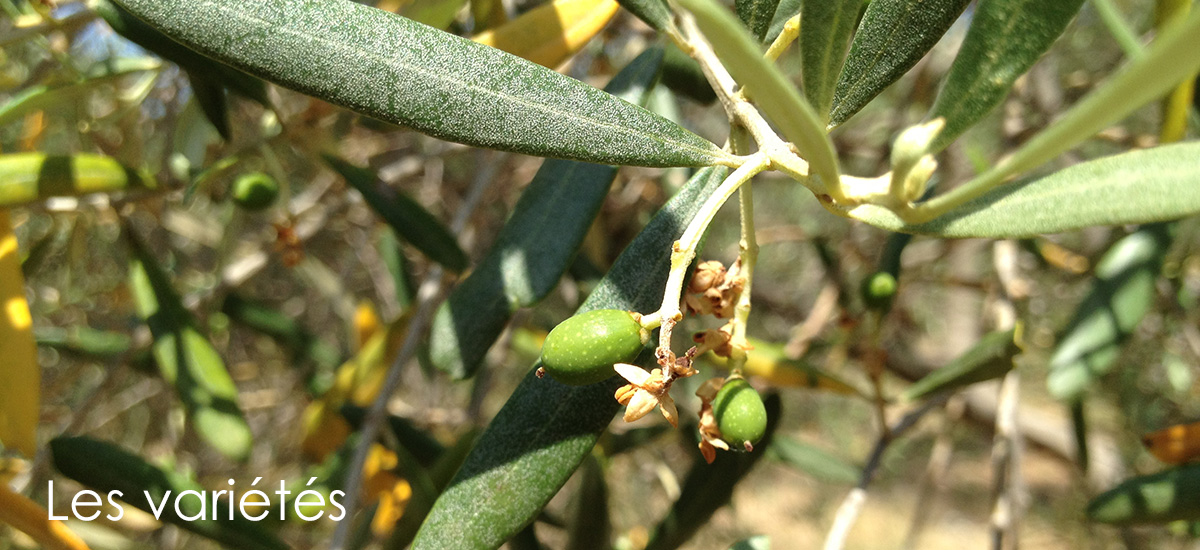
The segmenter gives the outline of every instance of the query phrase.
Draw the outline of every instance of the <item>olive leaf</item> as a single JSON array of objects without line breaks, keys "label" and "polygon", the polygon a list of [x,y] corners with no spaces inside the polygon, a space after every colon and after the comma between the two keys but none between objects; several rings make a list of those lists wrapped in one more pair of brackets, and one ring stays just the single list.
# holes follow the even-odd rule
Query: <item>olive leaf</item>
[{"label": "olive leaf", "polygon": [[1039,179],[1003,185],[924,224],[907,225],[889,210],[871,205],[859,206],[850,212],[851,217],[890,231],[958,238],[973,237],[1010,238],[1069,231],[1091,226],[1135,224],[1172,220],[1200,213],[1200,174],[1195,161],[1200,157],[1200,142],[1185,142],[1123,153],[1078,164]]},{"label": "olive leaf", "polygon": [[0,155],[0,207],[16,206],[54,197],[79,196],[96,193],[143,191],[159,189],[157,183],[146,173],[124,165],[110,157],[87,153],[65,156],[32,152]]},{"label": "olive leaf", "polygon": [[670,27],[673,25],[673,16],[665,0],[618,0],[620,5],[656,30],[661,31]]},{"label": "olive leaf", "polygon": [[735,0],[735,9],[739,18],[743,21],[752,36],[761,42],[764,40],[779,4],[779,0]]},{"label": "olive leaf", "polygon": [[1041,0],[981,0],[972,15],[971,27],[938,95],[928,118],[946,118],[946,126],[934,141],[931,150],[939,151],[977,122],[1003,100],[1015,81],[1031,67],[1062,33],[1083,4],[1083,0],[1061,0],[1049,2]]},{"label": "olive leaf", "polygon": [[130,226],[125,224],[123,233],[132,253],[129,268],[128,285],[139,316],[149,326],[153,339],[152,352],[162,377],[174,387],[188,414],[189,422],[199,436],[215,449],[228,457],[240,460],[248,457],[252,444],[252,434],[237,401],[238,391],[221,357],[204,335],[199,332],[191,315],[184,307],[164,271]]},{"label": "olive leaf", "polygon": [[775,41],[782,32],[787,21],[801,12],[803,0],[780,0],[770,24],[767,32],[763,38],[764,43],[769,44]]},{"label": "olive leaf", "polygon": [[1155,283],[1172,239],[1169,224],[1150,224],[1121,239],[1108,250],[1096,267],[1092,288],[1079,306],[1050,360],[1050,371],[1047,382],[1050,393],[1059,399],[1076,400],[1098,378],[1110,370],[1118,357],[1122,344],[1153,306],[1156,294]]},{"label": "olive leaf", "polygon": [[1094,498],[1089,504],[1087,510],[1088,519],[1092,521],[1119,525],[1160,524],[1181,520],[1200,520],[1200,500],[1193,497],[1200,492],[1200,463],[1172,468],[1155,474],[1139,476],[1127,480],[1116,487]]},{"label": "olive leaf", "polygon": [[729,156],[715,145],[665,119],[580,82],[501,51],[350,0],[116,0],[119,4],[180,43],[259,77],[379,119],[400,124],[435,137],[474,146],[599,163],[653,166],[704,166],[728,161]]},{"label": "olive leaf", "polygon": [[874,0],[869,4],[856,32],[834,93],[830,116],[830,124],[835,127],[846,121],[915,65],[940,39],[964,10],[970,0]]},{"label": "olive leaf", "polygon": [[777,436],[769,447],[765,449],[769,456],[818,480],[828,483],[844,485],[853,485],[857,483],[861,475],[860,469],[842,458],[820,448],[790,437]]},{"label": "olive leaf", "polygon": [[[617,173],[617,167],[554,159],[544,163],[522,195],[488,254],[438,309],[431,328],[431,360],[437,368],[457,378],[471,377],[478,370],[487,351],[500,335],[515,309],[534,305],[551,292],[569,266],[599,210]],[[606,91],[631,101],[641,102],[656,78],[663,56],[662,48],[651,48],[636,58],[611,81]]]},{"label": "olive leaf", "polygon": [[834,96],[834,91],[838,76],[841,72],[848,42],[856,24],[861,4],[860,0],[805,0],[803,4],[801,15],[802,26],[799,39],[801,48],[803,86],[805,95],[817,114],[827,121]]},{"label": "olive leaf", "polygon": [[[538,378],[531,369],[490,424],[452,482],[438,500],[414,542],[413,549],[496,548],[526,526],[563,485],[593,447],[619,407],[612,394],[621,383],[619,378],[588,386],[566,386],[549,377]],[[707,198],[719,187],[728,170],[716,167],[703,169],[658,213],[618,259],[610,271],[578,310],[581,312],[604,308],[650,311],[659,305],[669,269],[671,245]],[[644,352],[639,361],[653,362],[652,353]]]},{"label": "olive leaf", "polygon": [[1019,323],[1017,328],[989,333],[970,349],[947,364],[929,373],[905,390],[902,395],[903,402],[912,402],[935,394],[959,389],[972,384],[1002,377],[1014,367],[1013,358],[1021,352],[1020,329]]},{"label": "olive leaf", "polygon": [[432,260],[455,272],[460,272],[467,268],[469,261],[452,233],[435,217],[416,201],[399,191],[383,185],[373,171],[349,163],[333,155],[324,155],[324,161],[362,195],[365,202],[400,236],[417,248]]}]

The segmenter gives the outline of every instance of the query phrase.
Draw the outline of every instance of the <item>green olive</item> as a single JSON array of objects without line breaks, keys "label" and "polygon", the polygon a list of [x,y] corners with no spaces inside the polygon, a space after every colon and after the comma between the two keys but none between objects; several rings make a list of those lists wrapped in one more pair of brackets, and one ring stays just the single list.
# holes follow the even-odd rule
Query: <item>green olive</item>
[{"label": "green olive", "polygon": [[886,271],[880,271],[872,274],[862,281],[861,292],[865,305],[871,309],[885,310],[889,308],[896,293],[898,285],[894,276]]},{"label": "green olive", "polygon": [[566,384],[582,385],[600,382],[614,375],[613,364],[633,360],[644,347],[643,329],[630,312],[612,309],[599,309],[576,315],[562,322],[548,334],[542,350],[542,363],[544,370],[557,380]]},{"label": "green olive", "polygon": [[767,425],[767,413],[762,400],[757,391],[743,378],[731,378],[725,382],[712,401],[713,413],[724,441],[729,444],[732,450],[746,450],[746,444],[754,445],[761,440],[765,433]]},{"label": "green olive", "polygon": [[262,210],[274,203],[279,192],[279,186],[276,180],[267,174],[260,172],[253,172],[239,176],[234,182],[231,193],[234,203],[244,209],[253,211]]}]

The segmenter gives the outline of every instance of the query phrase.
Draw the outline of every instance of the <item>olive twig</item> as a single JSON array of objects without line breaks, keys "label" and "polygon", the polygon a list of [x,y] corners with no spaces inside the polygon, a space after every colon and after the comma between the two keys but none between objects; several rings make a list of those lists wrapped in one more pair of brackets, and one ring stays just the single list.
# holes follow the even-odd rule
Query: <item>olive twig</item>
[{"label": "olive twig", "polygon": [[[669,358],[673,361],[671,350],[671,335],[675,324],[682,319],[680,301],[687,269],[694,258],[701,238],[717,212],[732,195],[736,191],[751,178],[768,167],[771,161],[764,153],[760,152],[750,156],[748,161],[728,176],[700,208],[679,239],[673,243],[670,270],[661,307],[650,316],[657,315],[661,322],[660,338],[658,350],[660,361]],[[672,369],[664,368],[664,382],[668,384],[674,376]]]}]

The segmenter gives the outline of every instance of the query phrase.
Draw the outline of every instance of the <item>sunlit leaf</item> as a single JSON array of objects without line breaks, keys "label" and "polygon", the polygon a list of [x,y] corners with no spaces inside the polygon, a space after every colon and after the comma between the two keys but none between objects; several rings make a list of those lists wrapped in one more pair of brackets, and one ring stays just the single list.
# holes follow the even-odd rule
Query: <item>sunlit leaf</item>
[{"label": "sunlit leaf", "polygon": [[36,433],[40,417],[41,375],[33,333],[31,315],[25,295],[24,280],[20,266],[17,240],[12,227],[8,210],[0,206],[0,355],[3,359],[4,368],[0,370],[0,443],[31,458],[35,456],[38,447]]},{"label": "sunlit leaf", "polygon": [[1118,525],[1161,524],[1179,520],[1200,520],[1200,500],[1194,497],[1200,493],[1200,463],[1174,468],[1154,474],[1134,477],[1093,499],[1087,509],[1088,520]]},{"label": "sunlit leaf", "polygon": [[112,65],[74,82],[30,86],[6,101],[0,107],[0,126],[11,124],[27,114],[39,110],[49,110],[75,101],[104,86],[112,84],[134,74],[156,71],[161,68],[161,63],[151,57],[116,59]]},{"label": "sunlit leaf", "polygon": [[139,316],[149,326],[153,339],[153,355],[163,378],[174,387],[188,414],[189,422],[199,436],[222,454],[239,460],[247,457],[251,449],[252,435],[238,404],[238,391],[221,357],[208,341],[194,326],[194,319],[181,303],[166,274],[130,226],[125,226],[125,237],[131,248],[128,285]]},{"label": "sunlit leaf", "polygon": [[[617,172],[617,167],[552,159],[545,161],[517,203],[488,254],[439,308],[432,325],[430,341],[431,359],[436,367],[456,378],[472,377],[482,363],[487,351],[500,335],[515,309],[534,305],[551,292],[569,266],[606,197]],[[654,47],[639,56],[614,78],[605,90],[633,102],[641,102],[655,80],[662,57],[662,50]]]},{"label": "sunlit leaf", "polygon": [[1076,310],[1071,322],[1061,338],[1050,361],[1050,372],[1046,381],[1051,394],[1060,399],[1069,400],[1076,399],[1114,366],[1123,343],[1153,306],[1156,294],[1155,285],[1164,258],[1172,240],[1170,228],[1167,224],[1151,224],[1143,227],[1114,244],[1096,266],[1091,290]]},{"label": "sunlit leaf", "polygon": [[770,447],[766,448],[767,453],[778,460],[816,479],[829,483],[848,485],[857,483],[861,474],[859,469],[845,460],[822,449],[795,439],[787,437],[776,437]]},{"label": "sunlit leaf", "polygon": [[915,65],[941,38],[963,11],[970,0],[875,0],[869,3],[857,30],[837,84],[830,113],[830,124],[836,127],[847,120]]},{"label": "sunlit leaf", "polygon": [[1079,11],[1084,0],[1062,0],[1050,2],[1039,0],[982,0],[972,13],[972,24],[928,118],[945,117],[946,125],[933,144],[932,150],[940,150],[977,122],[1005,98],[1016,79],[1026,72],[1049,48]]},{"label": "sunlit leaf", "polygon": [[801,49],[803,83],[805,95],[814,110],[823,120],[827,120],[834,97],[834,89],[841,71],[851,33],[854,29],[861,6],[861,0],[809,0],[804,2],[801,13],[802,23],[799,41]]},{"label": "sunlit leaf", "polygon": [[[783,386],[816,389],[844,395],[861,395],[860,391],[840,378],[802,361],[789,359],[784,352],[783,345],[751,338],[749,342],[753,347],[747,354],[747,360],[743,367],[745,374],[762,378],[777,386]],[[705,354],[704,359],[713,362],[719,369],[728,370],[728,360],[711,354]]]},{"label": "sunlit leaf", "polygon": [[458,13],[466,4],[468,0],[413,0],[406,4],[400,14],[417,22],[436,28],[444,30],[450,27]]},{"label": "sunlit leaf", "polygon": [[874,206],[860,206],[850,212],[851,216],[874,226],[893,231],[955,238],[970,237],[1010,238],[1069,231],[1091,226],[1135,224],[1177,219],[1200,213],[1200,172],[1195,161],[1200,153],[1200,142],[1185,142],[1124,153],[1078,164],[1033,181],[1006,184],[927,223],[916,225],[905,225],[893,212]]},{"label": "sunlit leaf", "polygon": [[[522,529],[560,489],[597,441],[619,407],[612,394],[621,383],[619,378],[588,386],[566,386],[548,377],[538,378],[531,369],[493,420],[457,475],[435,505],[413,544],[419,548],[497,547]],[[625,251],[578,311],[606,308],[651,311],[659,305],[668,270],[671,245],[706,198],[718,187],[728,171],[720,167],[701,170],[660,212]],[[650,353],[642,353],[641,361],[653,361]]]},{"label": "sunlit leaf", "polygon": [[529,11],[501,26],[474,36],[473,40],[505,51],[552,69],[559,66],[578,51],[605,27],[619,9],[619,4],[614,0],[554,0]]},{"label": "sunlit leaf", "polygon": [[514,56],[350,0],[265,0],[249,3],[238,0],[118,0],[120,4],[179,42],[255,75],[379,119],[401,124],[432,136],[469,145],[601,163],[657,166],[706,165],[727,161],[728,155],[711,143],[669,121],[584,84]]},{"label": "sunlit leaf", "polygon": [[123,165],[108,156],[82,153],[71,156],[61,156],[32,152],[0,155],[0,207],[19,205],[54,197],[80,196],[95,193],[152,190],[159,188],[156,182],[145,173]]},{"label": "sunlit leaf", "polygon": [[87,544],[75,534],[61,521],[50,519],[52,512],[13,490],[5,483],[0,483],[0,525],[9,525],[28,536],[41,547],[50,550],[89,550]]}]

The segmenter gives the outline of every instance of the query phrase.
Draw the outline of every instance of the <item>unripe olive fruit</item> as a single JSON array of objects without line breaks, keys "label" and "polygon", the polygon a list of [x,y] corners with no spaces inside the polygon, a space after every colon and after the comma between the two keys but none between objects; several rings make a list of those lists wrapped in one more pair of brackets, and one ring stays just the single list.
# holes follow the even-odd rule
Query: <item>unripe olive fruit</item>
[{"label": "unripe olive fruit", "polygon": [[885,271],[880,271],[872,274],[862,281],[861,292],[865,304],[868,308],[883,310],[889,308],[898,288],[897,281],[893,275]]},{"label": "unripe olive fruit", "polygon": [[241,175],[235,181],[232,187],[231,196],[235,204],[244,209],[254,211],[265,209],[275,201],[279,191],[279,186],[276,180],[267,174],[260,172],[254,172]]},{"label": "unripe olive fruit", "polygon": [[753,445],[759,442],[765,434],[767,423],[767,413],[760,395],[747,381],[741,378],[731,378],[725,382],[712,401],[713,413],[723,440],[730,445],[732,450],[745,450],[746,443]]},{"label": "unripe olive fruit", "polygon": [[630,312],[612,309],[599,309],[576,315],[562,322],[549,333],[542,348],[542,363],[544,370],[557,380],[566,384],[582,385],[600,382],[614,375],[613,364],[632,361],[644,347],[643,329]]}]

